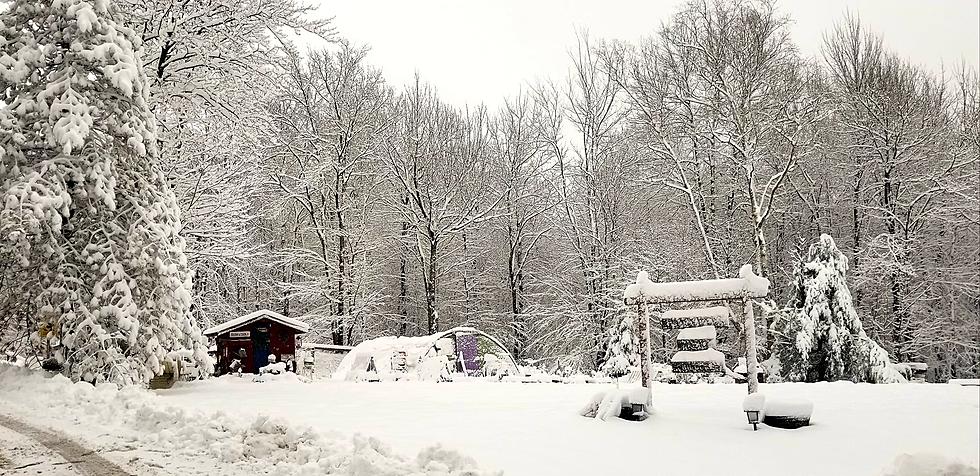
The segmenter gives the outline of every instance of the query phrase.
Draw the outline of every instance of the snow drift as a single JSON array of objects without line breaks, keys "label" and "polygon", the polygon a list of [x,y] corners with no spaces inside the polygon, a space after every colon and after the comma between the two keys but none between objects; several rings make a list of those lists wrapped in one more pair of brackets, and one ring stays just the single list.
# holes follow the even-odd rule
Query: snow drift
[{"label": "snow drift", "polygon": [[102,432],[127,436],[141,445],[190,458],[205,458],[232,465],[243,474],[277,474],[282,475],[329,474],[371,476],[477,476],[497,474],[478,470],[472,459],[438,446],[426,448],[413,459],[395,454],[379,440],[356,435],[352,437],[325,436],[307,427],[292,425],[286,421],[262,415],[246,420],[218,412],[207,414],[164,405],[161,397],[138,387],[118,387],[114,384],[93,385],[83,382],[74,383],[60,375],[44,379],[43,374],[0,364],[0,396],[36,411],[74,421],[77,427],[97,427]]}]

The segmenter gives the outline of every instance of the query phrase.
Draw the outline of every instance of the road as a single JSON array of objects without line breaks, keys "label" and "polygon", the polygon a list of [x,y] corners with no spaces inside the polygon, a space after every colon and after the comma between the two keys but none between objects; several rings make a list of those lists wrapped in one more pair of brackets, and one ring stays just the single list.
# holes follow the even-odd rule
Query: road
[{"label": "road", "polygon": [[62,434],[40,428],[0,413],[0,476],[21,476],[41,474],[55,476],[131,476],[133,474]]}]

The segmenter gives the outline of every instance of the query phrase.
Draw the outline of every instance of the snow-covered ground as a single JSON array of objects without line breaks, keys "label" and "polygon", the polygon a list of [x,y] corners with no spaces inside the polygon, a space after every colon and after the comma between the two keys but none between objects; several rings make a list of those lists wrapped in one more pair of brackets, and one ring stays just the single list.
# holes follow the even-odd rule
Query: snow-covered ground
[{"label": "snow-covered ground", "polygon": [[[741,410],[745,389],[742,385],[657,385],[654,389],[654,414],[644,422],[602,421],[580,417],[578,412],[603,385],[494,383],[475,381],[450,383],[404,382],[361,383],[333,381],[306,383],[288,379],[255,383],[248,379],[230,377],[183,384],[154,396],[124,397],[125,405],[151,406],[135,413],[152,422],[176,413],[174,420],[204,419],[194,431],[177,430],[165,423],[146,423],[137,429],[139,445],[155,443],[164,451],[178,451],[183,441],[206,449],[190,455],[182,473],[191,474],[196,461],[216,456],[223,474],[235,474],[235,470],[275,470],[263,463],[276,458],[290,459],[278,468],[284,475],[301,470],[296,453],[274,445],[311,439],[283,436],[262,440],[273,445],[263,453],[249,450],[248,427],[254,441],[266,414],[282,428],[278,435],[294,434],[307,425],[321,435],[320,450],[346,469],[338,474],[388,474],[380,471],[356,473],[348,461],[368,452],[365,462],[390,461],[423,475],[427,468],[443,468],[445,474],[479,474],[463,455],[473,458],[481,470],[503,471],[507,475],[615,475],[619,474],[714,475],[872,475],[889,474],[898,457],[900,466],[915,474],[956,460],[976,467],[980,461],[980,390],[976,387],[919,384],[881,385],[838,383],[761,385],[761,391],[774,398],[807,398],[814,403],[812,426],[797,430],[781,430],[763,426],[754,433]],[[115,422],[112,410],[93,415],[71,415],[78,422],[104,421],[106,428],[78,428],[53,416],[25,415],[91,441],[100,441],[113,425],[134,425],[134,421]],[[12,401],[21,414],[58,398],[32,399],[27,384],[20,390],[0,390],[0,401]],[[93,409],[63,407],[62,411],[79,413]],[[438,443],[445,448],[438,451],[427,450]],[[355,433],[378,439],[351,437]],[[977,474],[975,468],[959,474]],[[220,410],[225,416],[208,416]],[[398,455],[421,455],[410,459]]]},{"label": "snow-covered ground", "polygon": [[[171,406],[169,399],[135,387],[119,389],[110,383],[94,387],[86,383],[72,383],[61,375],[46,379],[40,374],[0,364],[0,418],[0,427],[5,419],[11,419],[66,436],[129,472],[140,475],[206,475],[210,476],[267,474],[280,475],[312,475],[333,474],[355,476],[489,476],[495,473],[478,470],[471,459],[433,444],[408,457],[397,454],[377,439],[326,431],[316,431],[304,425],[275,418],[257,408],[243,408],[232,415]],[[7,427],[1,435],[4,441],[16,442],[19,448],[1,461],[0,476],[22,459],[44,460],[45,451],[37,442],[52,449],[50,441],[32,441],[24,434],[11,433]],[[221,380],[212,380],[199,387],[208,395],[221,387]],[[283,383],[270,380],[261,384],[248,382],[256,388],[267,388]],[[63,474],[106,474],[97,470]],[[230,399],[223,408],[235,407]],[[275,402],[268,402],[260,407],[271,407]],[[5,444],[0,454],[9,451]],[[296,378],[291,374],[283,379]]]},{"label": "snow-covered ground", "polygon": [[644,422],[600,421],[578,416],[578,412],[602,386],[585,384],[534,384],[474,382],[438,383],[416,382],[365,383],[337,382],[255,384],[246,380],[226,379],[196,383],[161,392],[169,403],[183,408],[213,410],[234,408],[236,413],[264,412],[319,429],[361,433],[381,438],[397,451],[410,454],[437,442],[475,458],[481,467],[499,469],[512,476],[629,474],[782,475],[880,475],[900,454],[933,453],[977,465],[980,460],[980,391],[977,387],[920,384],[888,385],[837,383],[761,385],[761,391],[772,397],[802,397],[814,402],[813,426],[797,430],[781,430],[763,426],[754,433],[741,408],[746,387],[739,385],[657,385],[654,389],[654,415]]}]

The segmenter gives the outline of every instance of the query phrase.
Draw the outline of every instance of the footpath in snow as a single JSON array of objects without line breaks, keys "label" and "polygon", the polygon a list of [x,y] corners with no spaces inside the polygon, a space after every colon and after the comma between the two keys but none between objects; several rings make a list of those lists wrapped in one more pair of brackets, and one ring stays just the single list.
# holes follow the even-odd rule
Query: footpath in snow
[{"label": "footpath in snow", "polygon": [[[119,388],[112,384],[93,386],[86,383],[74,383],[61,376],[46,378],[40,373],[0,364],[0,412],[35,425],[48,427],[79,439],[102,456],[136,474],[227,475],[258,474],[287,475],[428,476],[482,476],[500,473],[479,470],[473,460],[438,446],[425,447],[412,459],[395,453],[376,438],[320,433],[306,426],[289,424],[284,420],[263,415],[254,408],[241,408],[230,395],[223,408],[234,411],[234,416],[222,411],[208,412],[171,406],[168,399],[139,388]],[[19,454],[56,457],[34,443],[5,430],[0,436],[5,441],[18,441]]]}]

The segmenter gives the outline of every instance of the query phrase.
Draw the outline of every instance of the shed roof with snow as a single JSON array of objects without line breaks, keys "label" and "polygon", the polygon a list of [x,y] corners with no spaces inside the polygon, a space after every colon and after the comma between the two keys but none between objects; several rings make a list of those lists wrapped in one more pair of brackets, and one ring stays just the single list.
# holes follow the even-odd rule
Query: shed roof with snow
[{"label": "shed roof with snow", "polygon": [[309,331],[309,325],[296,319],[285,316],[270,310],[259,310],[254,312],[228,321],[205,330],[203,335],[210,336],[215,336],[220,335],[264,318],[274,321],[298,331],[298,333],[305,333]]}]

